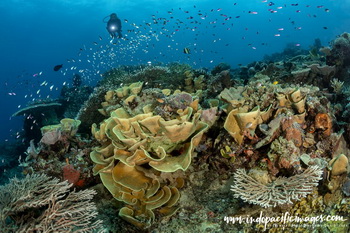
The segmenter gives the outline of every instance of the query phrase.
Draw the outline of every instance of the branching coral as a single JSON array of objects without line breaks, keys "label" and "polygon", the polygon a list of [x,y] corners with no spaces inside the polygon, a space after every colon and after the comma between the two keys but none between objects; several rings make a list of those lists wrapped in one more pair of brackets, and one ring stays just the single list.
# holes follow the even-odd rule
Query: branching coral
[{"label": "branching coral", "polygon": [[260,205],[264,207],[270,207],[288,203],[292,203],[292,200],[299,200],[303,197],[305,197],[312,192],[313,187],[318,186],[318,181],[322,179],[322,170],[317,166],[311,166],[302,173],[288,178],[284,177],[279,177],[275,180],[267,184],[262,184],[255,179],[248,175],[244,169],[237,170],[234,176],[234,183],[231,187],[231,190],[235,193],[234,196],[250,203]]},{"label": "branching coral", "polygon": [[94,220],[97,214],[96,208],[95,204],[91,201],[96,192],[92,190],[87,190],[76,192],[69,192],[70,185],[67,181],[59,182],[58,179],[52,179],[45,175],[27,175],[24,179],[20,180],[16,178],[11,179],[9,184],[0,187],[0,227],[3,232],[87,232],[85,233],[94,231],[103,232],[101,220]]},{"label": "branching coral", "polygon": [[338,95],[342,93],[344,85],[344,82],[341,81],[335,78],[333,78],[330,83],[331,83],[331,86],[336,94],[338,94]]}]

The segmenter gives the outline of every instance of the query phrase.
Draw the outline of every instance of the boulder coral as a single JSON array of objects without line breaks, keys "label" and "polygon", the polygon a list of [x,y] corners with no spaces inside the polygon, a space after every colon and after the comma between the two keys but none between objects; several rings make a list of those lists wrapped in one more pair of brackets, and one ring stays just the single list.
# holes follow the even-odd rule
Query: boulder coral
[{"label": "boulder coral", "polygon": [[149,227],[155,216],[155,211],[162,215],[172,215],[177,209],[176,204],[180,196],[178,189],[183,185],[183,181],[179,178],[172,181],[167,181],[161,178],[162,173],[174,172],[178,170],[186,170],[190,165],[194,149],[199,143],[204,132],[209,126],[200,120],[200,114],[194,112],[190,106],[185,109],[178,109],[176,119],[166,120],[151,112],[132,116],[122,108],[118,108],[110,113],[110,117],[101,123],[99,129],[95,123],[92,127],[92,133],[101,144],[90,153],[91,160],[96,164],[93,170],[94,174],[99,174],[104,185],[117,200],[128,204],[120,210],[119,215],[127,221],[141,228]]},{"label": "boulder coral", "polygon": [[331,175],[333,176],[337,176],[347,172],[348,163],[348,159],[345,154],[341,154],[335,157],[330,161],[329,162],[329,170],[331,170]]}]

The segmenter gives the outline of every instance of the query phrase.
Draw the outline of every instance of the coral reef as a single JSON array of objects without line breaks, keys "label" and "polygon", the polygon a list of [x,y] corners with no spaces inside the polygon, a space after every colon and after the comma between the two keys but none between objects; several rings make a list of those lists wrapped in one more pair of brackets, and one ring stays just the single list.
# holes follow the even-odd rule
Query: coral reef
[{"label": "coral reef", "polygon": [[[185,91],[202,99],[212,99],[216,98],[217,94],[226,87],[232,85],[233,81],[228,70],[224,70],[219,73],[211,74],[202,69],[193,69],[187,64],[172,63],[166,66],[142,66],[128,67],[122,66],[117,69],[113,69],[103,75],[103,78],[88,99],[81,108],[78,114],[77,119],[81,120],[82,124],[80,128],[80,132],[89,135],[92,123],[98,124],[106,118],[103,112],[98,112],[97,109],[101,109],[101,105],[103,102],[103,108],[111,108],[109,111],[122,107],[126,107],[127,103],[132,104],[135,102],[147,102],[152,105],[154,101],[160,101],[171,93]],[[130,98],[127,100],[121,96],[118,97],[114,90],[123,89],[127,92],[127,87],[133,83],[141,83],[140,80],[142,80],[142,86],[147,90],[140,95],[135,94],[137,98],[127,95]]]},{"label": "coral reef", "polygon": [[[29,143],[25,158],[20,165],[25,174],[46,174],[62,180],[79,190],[94,187],[98,192],[98,208],[101,216],[105,217],[110,232],[265,232],[308,231],[304,226],[294,227],[290,224],[266,229],[260,223],[228,225],[222,221],[227,216],[248,216],[259,217],[260,212],[273,217],[288,212],[292,215],[309,216],[320,214],[348,216],[349,212],[349,172],[350,114],[348,78],[348,34],[344,33],[327,47],[321,47],[320,40],[316,40],[309,52],[292,45],[269,61],[257,61],[233,70],[228,64],[220,63],[211,70],[195,69],[185,64],[173,63],[166,65],[121,66],[105,73],[85,103],[81,104],[88,94],[91,88],[83,89],[81,77],[73,76],[73,86],[62,91],[63,113],[71,112],[72,119],[62,119],[64,115],[56,114],[55,121],[41,126],[39,135]],[[314,231],[330,232],[350,230],[347,225],[333,227],[331,223],[321,223]],[[3,163],[6,168],[15,162],[6,156]],[[69,99],[81,97],[75,106]],[[73,95],[73,90],[81,90],[77,97]],[[78,117],[73,116],[80,104]],[[71,195],[67,193],[59,201]]]},{"label": "coral reef", "polygon": [[[22,167],[25,174],[29,174],[36,173],[40,174],[44,173],[62,180],[67,180],[76,187],[81,188],[85,187],[94,181],[91,170],[92,168],[92,163],[88,155],[91,151],[92,146],[91,141],[86,140],[77,135],[78,128],[80,124],[79,120],[65,118],[60,121],[62,123],[55,125],[50,125],[41,127],[42,137],[37,147],[32,139],[26,153],[27,156],[24,160],[20,161],[20,166]],[[71,177],[75,175],[75,179]]]}]

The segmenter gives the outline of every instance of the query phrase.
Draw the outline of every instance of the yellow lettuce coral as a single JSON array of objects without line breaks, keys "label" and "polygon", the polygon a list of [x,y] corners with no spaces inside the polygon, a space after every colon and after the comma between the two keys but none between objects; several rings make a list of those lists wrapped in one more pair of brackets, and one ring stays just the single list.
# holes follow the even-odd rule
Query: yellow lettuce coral
[{"label": "yellow lettuce coral", "polygon": [[249,112],[242,112],[241,113],[242,109],[235,109],[231,111],[228,115],[224,124],[224,127],[235,140],[239,145],[243,142],[244,134],[249,134],[253,136],[257,126],[268,119],[271,114],[271,108],[269,108],[265,111],[260,111],[259,105]]},{"label": "yellow lettuce coral", "polygon": [[198,145],[203,133],[209,125],[199,120],[201,114],[195,113],[190,106],[183,110],[177,110],[177,119],[166,120],[152,112],[130,116],[123,108],[119,108],[110,113],[110,117],[100,124],[100,129],[95,123],[92,127],[92,133],[102,146],[94,149],[90,155],[91,158],[96,165],[93,170],[95,174],[99,174],[103,183],[116,199],[124,202],[129,205],[121,209],[119,215],[131,223],[140,227],[148,227],[154,219],[154,209],[163,215],[169,215],[178,210],[175,206],[180,196],[178,189],[183,182],[176,182],[169,185],[159,179],[161,172],[173,172],[179,170],[186,170],[190,165],[194,147]]},{"label": "yellow lettuce coral", "polygon": [[[262,80],[261,83],[254,84],[250,86],[226,89],[220,93],[220,98],[229,104],[226,109],[228,115],[225,121],[224,127],[239,145],[241,145],[245,136],[253,137],[255,134],[255,130],[258,125],[269,120],[273,116],[275,117],[282,113],[288,113],[288,115],[293,115],[293,120],[300,124],[304,123],[306,113],[305,108],[306,96],[301,94],[300,89],[281,89],[272,84],[268,84],[266,80]],[[262,108],[266,109],[263,111],[259,110]]]},{"label": "yellow lettuce coral", "polygon": [[43,134],[50,131],[60,130],[63,133],[73,136],[75,135],[81,122],[82,121],[68,118],[65,118],[60,121],[60,124],[43,126],[41,129],[41,133]]},{"label": "yellow lettuce coral", "polygon": [[129,84],[131,85],[121,87],[115,90],[111,90],[106,93],[104,97],[105,97],[105,101],[101,103],[102,107],[102,108],[97,110],[101,113],[101,114],[105,116],[109,116],[110,113],[113,109],[114,111],[113,106],[115,106],[118,101],[124,100],[124,103],[127,104],[133,101],[137,95],[141,92],[143,84],[143,82],[136,82],[136,83]]}]

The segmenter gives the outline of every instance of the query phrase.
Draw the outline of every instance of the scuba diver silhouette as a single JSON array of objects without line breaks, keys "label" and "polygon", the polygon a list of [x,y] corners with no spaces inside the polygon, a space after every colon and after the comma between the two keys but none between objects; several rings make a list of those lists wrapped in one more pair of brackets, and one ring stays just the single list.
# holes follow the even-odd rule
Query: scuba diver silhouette
[{"label": "scuba diver silhouette", "polygon": [[[108,16],[106,16],[103,20],[104,23],[107,23],[107,26],[106,28],[112,38],[112,40],[118,37],[118,38],[122,38],[122,32],[121,34],[122,29],[121,22],[120,20],[115,13],[113,13]],[[108,21],[108,22],[105,21],[107,17],[110,17]],[[119,35],[117,36],[116,37],[116,32]]]}]

